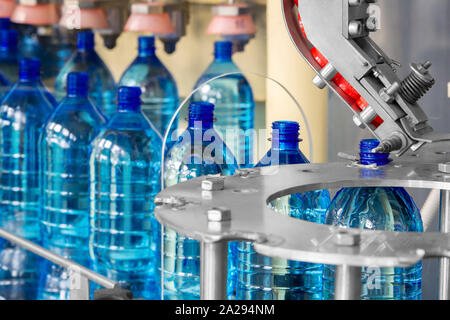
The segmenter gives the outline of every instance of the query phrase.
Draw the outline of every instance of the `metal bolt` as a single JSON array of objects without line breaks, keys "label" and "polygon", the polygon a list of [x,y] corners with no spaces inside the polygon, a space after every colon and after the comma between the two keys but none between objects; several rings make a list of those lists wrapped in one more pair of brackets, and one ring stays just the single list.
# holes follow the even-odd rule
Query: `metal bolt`
[{"label": "metal bolt", "polygon": [[245,168],[247,169],[239,169],[235,171],[235,175],[237,175],[241,177],[242,178],[246,178],[253,174],[255,174],[259,172],[257,169],[249,168]]},{"label": "metal bolt", "polygon": [[207,212],[208,221],[211,222],[222,222],[231,220],[231,213],[230,209],[223,207],[213,207],[215,208],[208,209]]},{"label": "metal bolt", "polygon": [[446,162],[448,163],[440,163],[438,166],[438,168],[440,172],[450,174],[450,162]]},{"label": "metal bolt", "polygon": [[216,191],[223,190],[224,188],[224,177],[206,177],[205,180],[202,181],[201,186],[201,187],[203,191]]},{"label": "metal bolt", "polygon": [[372,32],[377,30],[378,26],[378,21],[376,17],[372,16],[366,20],[366,26],[367,30],[371,31]]},{"label": "metal bolt", "polygon": [[395,95],[400,89],[401,88],[399,83],[397,82],[395,82],[387,88],[385,88],[381,89],[379,93],[381,98],[386,102],[389,103],[393,101]]},{"label": "metal bolt", "polygon": [[359,245],[361,239],[360,238],[360,234],[352,233],[346,230],[340,230],[335,236],[335,244],[339,246],[354,246]]}]

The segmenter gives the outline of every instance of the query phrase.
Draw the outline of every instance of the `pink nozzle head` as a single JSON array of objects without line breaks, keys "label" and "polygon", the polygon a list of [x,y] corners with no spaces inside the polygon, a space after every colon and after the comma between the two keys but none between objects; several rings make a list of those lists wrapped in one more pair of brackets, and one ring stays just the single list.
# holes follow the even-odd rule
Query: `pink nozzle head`
[{"label": "pink nozzle head", "polygon": [[144,14],[132,13],[129,18],[124,28],[125,31],[144,32],[151,32],[157,34],[167,34],[174,33],[175,29],[172,23],[168,14],[166,13],[148,14]]},{"label": "pink nozzle head", "polygon": [[15,0],[0,0],[0,18],[10,18],[16,5],[14,1]]},{"label": "pink nozzle head", "polygon": [[108,28],[108,24],[106,14],[104,9],[100,8],[86,9],[72,8],[64,8],[62,16],[59,22],[60,25],[68,29],[103,29]]},{"label": "pink nozzle head", "polygon": [[209,25],[206,32],[208,34],[228,35],[251,34],[256,34],[256,29],[253,20],[249,14],[244,15],[230,16],[226,16],[218,15],[214,16]]},{"label": "pink nozzle head", "polygon": [[146,3],[136,3],[132,5],[131,10],[131,14],[124,28],[125,31],[144,32],[151,32],[157,34],[168,34],[175,33],[175,29],[168,14],[163,10],[164,4],[160,2],[148,2]]},{"label": "pink nozzle head", "polygon": [[21,24],[42,25],[47,25],[56,24],[59,19],[58,14],[56,8],[54,4],[45,4],[29,6],[27,5],[20,5],[20,4],[15,7],[11,17],[11,21],[17,23]]}]

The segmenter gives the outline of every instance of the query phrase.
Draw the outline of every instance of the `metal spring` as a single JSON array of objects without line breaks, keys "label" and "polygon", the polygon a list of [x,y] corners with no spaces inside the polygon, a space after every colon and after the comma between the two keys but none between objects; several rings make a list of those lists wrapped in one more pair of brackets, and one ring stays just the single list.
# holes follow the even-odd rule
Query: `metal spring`
[{"label": "metal spring", "polygon": [[399,93],[409,104],[414,104],[428,92],[430,88],[434,85],[435,81],[433,78],[427,79],[425,77],[421,77],[413,71],[409,76],[402,81],[401,86]]}]

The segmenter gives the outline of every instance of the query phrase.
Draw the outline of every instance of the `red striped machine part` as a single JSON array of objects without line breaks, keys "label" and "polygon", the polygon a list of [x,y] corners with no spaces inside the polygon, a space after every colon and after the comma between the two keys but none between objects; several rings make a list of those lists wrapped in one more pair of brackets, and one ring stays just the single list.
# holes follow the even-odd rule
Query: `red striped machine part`
[{"label": "red striped machine part", "polygon": [[[351,106],[353,110],[359,113],[367,107],[368,105],[367,101],[362,97],[339,72],[331,81],[335,83],[342,91],[346,95],[345,100],[350,102]],[[312,46],[310,52],[318,64],[323,68],[328,64],[328,60],[324,57],[318,49]],[[300,14],[298,14],[298,19],[301,31],[305,39],[308,39],[303,24],[301,20]],[[378,116],[370,123],[375,127],[380,126],[384,121]],[[298,0],[294,0],[294,3],[298,6]]]}]

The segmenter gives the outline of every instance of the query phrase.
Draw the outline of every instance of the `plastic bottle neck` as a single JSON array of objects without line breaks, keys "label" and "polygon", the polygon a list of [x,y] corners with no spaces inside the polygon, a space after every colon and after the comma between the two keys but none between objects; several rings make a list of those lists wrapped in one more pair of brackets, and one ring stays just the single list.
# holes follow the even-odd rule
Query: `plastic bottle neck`
[{"label": "plastic bottle neck", "polygon": [[232,43],[230,42],[225,41],[221,42],[220,41],[215,43],[214,54],[214,60],[218,62],[231,62],[232,60]]},{"label": "plastic bottle neck", "polygon": [[67,97],[73,99],[87,99],[88,97],[88,92],[70,92],[70,90],[68,90]]},{"label": "plastic bottle neck", "polygon": [[41,78],[39,73],[35,74],[36,73],[31,73],[27,72],[19,71],[19,77],[18,81],[21,83],[34,83],[38,84],[41,83]]},{"label": "plastic bottle neck", "polygon": [[90,32],[82,32],[78,34],[77,43],[77,50],[80,51],[94,51],[95,45],[94,34]]},{"label": "plastic bottle neck", "polygon": [[232,60],[231,56],[229,57],[225,57],[218,55],[215,54],[214,57],[214,62],[218,62],[223,63],[228,62],[232,62]]},{"label": "plastic bottle neck", "polygon": [[125,112],[140,113],[141,111],[141,103],[127,102],[129,103],[123,102],[121,102],[118,106],[117,110],[120,112]]},{"label": "plastic bottle neck", "polygon": [[0,30],[0,51],[13,53],[17,51],[18,47],[18,35],[17,31],[11,29],[7,29],[5,30]]},{"label": "plastic bottle neck", "polygon": [[140,57],[149,57],[156,56],[156,48],[153,46],[146,46],[141,43],[139,44],[138,55]]},{"label": "plastic bottle neck", "polygon": [[214,109],[214,105],[204,102],[199,102],[193,103],[189,106],[189,111],[188,128],[192,130],[200,130],[205,131],[213,128],[214,117],[213,113]]},{"label": "plastic bottle neck", "polygon": [[288,151],[286,150],[295,151],[299,151],[300,153],[299,147],[299,143],[301,140],[299,137],[299,125],[295,122],[281,121],[279,122],[274,122],[272,126],[272,149],[276,149],[280,151]]},{"label": "plastic bottle neck", "polygon": [[389,153],[375,153],[371,151],[378,146],[380,142],[375,139],[367,139],[360,142],[360,163],[364,165],[368,165],[375,164],[379,166],[383,166],[388,164],[392,161],[389,158]]},{"label": "plastic bottle neck", "polygon": [[213,121],[207,120],[193,119],[189,119],[189,123],[188,125],[189,129],[194,130],[200,130],[204,131],[206,130],[213,129]]}]

